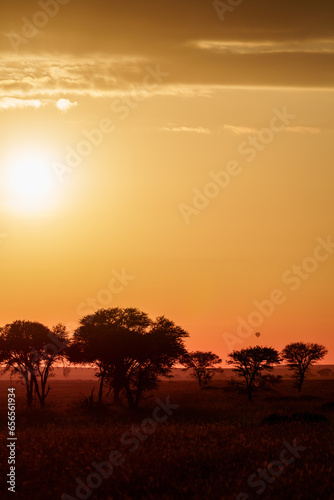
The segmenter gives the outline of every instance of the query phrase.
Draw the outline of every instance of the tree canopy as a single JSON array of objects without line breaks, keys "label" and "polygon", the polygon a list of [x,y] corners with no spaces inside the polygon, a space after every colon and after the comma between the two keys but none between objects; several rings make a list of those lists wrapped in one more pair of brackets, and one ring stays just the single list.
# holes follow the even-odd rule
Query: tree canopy
[{"label": "tree canopy", "polygon": [[311,366],[324,357],[329,351],[322,345],[314,343],[309,343],[298,342],[289,344],[282,350],[282,358],[287,362],[289,369],[293,371],[299,393],[301,392],[303,383],[308,372]]},{"label": "tree canopy", "polygon": [[220,364],[222,361],[219,356],[215,354],[210,351],[205,352],[203,351],[194,351],[186,354],[180,359],[181,363],[185,366],[184,370],[192,370],[192,375],[198,382],[200,387],[207,385],[211,381],[216,370],[215,365]]},{"label": "tree canopy", "polygon": [[99,394],[99,402],[102,401],[104,383],[109,384],[114,393],[114,398],[118,400],[120,393],[124,391],[130,408],[137,407],[140,400],[148,390],[155,388],[158,384],[158,378],[169,374],[174,363],[185,353],[184,340],[188,333],[163,316],[153,320],[149,318],[147,314],[134,308],[111,308],[99,310],[95,313],[84,317],[80,320],[80,325],[74,333],[74,340],[69,350],[70,359],[74,362],[81,363],[90,363],[98,368],[97,375],[100,381]]},{"label": "tree canopy", "polygon": [[44,406],[46,398],[50,390],[50,386],[47,387],[48,380],[53,371],[55,362],[64,359],[66,345],[68,340],[66,328],[60,324],[50,329],[41,323],[22,320],[19,320],[6,325],[0,329],[0,360],[4,365],[4,372],[9,371],[13,374],[18,374],[24,382],[26,389],[27,405],[32,406],[34,389],[41,405]]},{"label": "tree canopy", "polygon": [[253,390],[263,371],[272,371],[275,364],[280,364],[280,356],[277,350],[271,347],[254,346],[256,347],[245,348],[238,351],[234,351],[228,355],[227,364],[234,365],[233,371],[239,374],[245,380],[248,397],[251,402],[252,399]]}]

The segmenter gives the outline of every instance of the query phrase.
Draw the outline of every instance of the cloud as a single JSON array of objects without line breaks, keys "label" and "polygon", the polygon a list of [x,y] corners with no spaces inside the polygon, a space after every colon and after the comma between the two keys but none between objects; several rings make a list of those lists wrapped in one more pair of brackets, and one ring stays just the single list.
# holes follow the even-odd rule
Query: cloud
[{"label": "cloud", "polygon": [[144,68],[147,64],[147,59],[134,56],[117,56],[97,55],[81,58],[63,55],[59,57],[48,55],[41,56],[27,55],[24,58],[16,55],[6,54],[0,54],[0,93],[7,96],[21,98],[22,94],[27,98],[37,97],[77,95],[89,95],[94,96],[123,87],[130,81],[136,82],[140,78],[141,72],[146,73]]},{"label": "cloud", "polygon": [[163,132],[184,133],[209,134],[211,134],[211,132],[208,128],[200,127],[177,126],[170,124],[167,126],[163,127],[159,127],[158,130]]},{"label": "cloud", "polygon": [[258,133],[259,131],[258,129],[249,127],[241,126],[237,126],[225,124],[223,127],[224,130],[227,130],[237,135],[250,134]]},{"label": "cloud", "polygon": [[13,97],[2,97],[0,100],[0,109],[3,110],[16,109],[33,108],[38,109],[45,106],[50,105],[56,106],[61,112],[66,112],[70,109],[78,104],[77,102],[73,102],[68,99],[63,98],[58,100],[50,99],[25,99]]},{"label": "cloud", "polygon": [[[239,126],[224,124],[221,130],[227,130],[236,135],[251,134],[258,134],[260,131],[260,129],[249,127],[243,126]],[[312,134],[312,135],[321,133],[321,129],[316,127],[302,126],[291,126],[285,128],[285,132],[304,134]]]},{"label": "cloud", "polygon": [[78,103],[75,101],[76,102],[72,102],[68,99],[60,98],[56,103],[57,108],[63,112],[66,112],[73,107],[77,106]]},{"label": "cloud", "polygon": [[257,41],[205,40],[200,40],[196,41],[192,41],[189,45],[200,49],[210,51],[216,53],[225,53],[251,55],[252,54],[268,54],[297,53],[334,54],[334,40],[317,40],[295,41],[285,41],[281,42],[277,41]]},{"label": "cloud", "polygon": [[17,55],[0,53],[0,94],[14,98],[37,99],[68,100],[68,106],[65,105],[65,101],[60,101],[63,108],[69,109],[69,102],[75,103],[79,97],[102,98],[113,98],[131,96],[142,96],[145,92],[147,97],[158,95],[167,97],[178,96],[186,98],[191,97],[211,97],[215,92],[214,85],[210,88],[206,85],[191,83],[168,83],[168,78],[162,78],[159,84],[151,77],[147,79],[149,66],[153,74],[159,67],[162,74],[169,74],[162,65],[143,57],[131,56],[110,56],[98,54],[87,57],[76,57],[68,55],[64,55],[60,58],[51,54],[42,56],[28,55],[23,58]]},{"label": "cloud", "polygon": [[0,109],[4,110],[14,108],[24,108],[31,107],[36,109],[40,108],[43,104],[43,102],[39,99],[24,99],[9,97],[4,97],[0,98]]},{"label": "cloud", "polygon": [[293,127],[286,127],[285,131],[286,130],[288,132],[304,134],[319,134],[321,133],[321,129],[320,128],[304,126],[295,126]]},{"label": "cloud", "polygon": [[[332,66],[334,61],[333,0],[321,0],[321,8],[316,1],[295,0],[267,1],[245,2],[233,12],[227,12],[227,23],[221,24],[212,2],[185,0],[170,3],[153,0],[131,3],[131,16],[126,2],[112,2],[105,0],[70,2],[56,20],[49,23],[46,29],[39,29],[37,34],[20,47],[20,53],[14,52],[8,37],[3,36],[3,57],[0,56],[0,89],[3,95],[33,97],[40,91],[46,96],[63,97],[75,100],[77,96],[103,97],[125,91],[126,84],[138,85],[138,80],[145,71],[145,63],[158,64],[172,75],[168,82],[179,86],[177,95],[181,95],[181,85],[208,84],[277,87],[332,88],[333,84]],[[0,32],[4,35],[14,31],[19,35],[24,27],[20,13],[26,13],[28,1],[24,0],[6,3],[6,14],[0,21]],[[31,21],[34,15],[32,10],[27,18]]]},{"label": "cloud", "polygon": [[[106,99],[125,98],[129,96],[141,98],[145,95],[147,97],[209,98],[227,90],[246,89],[285,89],[334,90],[330,75],[326,68],[326,80],[322,80],[321,73],[322,64],[328,66],[328,61],[323,61],[319,67],[314,63],[315,72],[308,72],[309,82],[305,81],[305,73],[288,75],[287,71],[282,71],[280,66],[275,69],[265,61],[261,63],[246,58],[239,62],[229,60],[226,67],[218,63],[219,54],[208,57],[205,51],[200,51],[196,63],[196,76],[190,59],[176,59],[172,67],[164,60],[159,64],[145,56],[96,54],[89,56],[60,55],[48,54],[38,55],[26,54],[24,57],[16,54],[0,53],[0,94],[5,99],[17,99],[16,105],[4,102],[2,109],[17,107],[38,106],[31,103],[39,101],[44,105],[51,100],[53,106],[61,99],[62,112],[67,111],[79,102],[79,98]],[[170,75],[157,83],[151,78],[147,80],[148,66],[154,69],[159,67],[162,73]],[[264,45],[260,42],[254,43],[256,50]],[[233,68],[233,72],[225,71],[229,64]],[[236,42],[223,42],[228,46]],[[250,82],[247,74],[253,75]],[[240,59],[237,54],[231,58]],[[271,58],[268,54],[262,57]],[[293,68],[299,65],[292,64]]]}]

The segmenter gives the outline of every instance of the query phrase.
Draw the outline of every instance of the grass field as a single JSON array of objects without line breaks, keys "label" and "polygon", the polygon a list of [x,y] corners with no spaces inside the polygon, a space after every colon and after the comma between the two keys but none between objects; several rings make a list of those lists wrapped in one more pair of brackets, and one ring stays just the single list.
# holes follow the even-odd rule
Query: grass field
[{"label": "grass field", "polygon": [[[1,498],[43,499],[60,499],[65,492],[69,498],[124,499],[232,499],[325,500],[334,499],[334,380],[306,380],[302,397],[298,396],[290,381],[286,380],[278,387],[255,394],[253,404],[248,403],[247,396],[234,390],[224,381],[215,381],[208,389],[200,390],[194,381],[165,381],[152,397],[143,402],[142,407],[134,414],[119,406],[108,405],[102,409],[82,407],[82,400],[90,394],[94,382],[75,380],[66,381],[52,380],[52,388],[46,409],[26,409],[23,388],[16,383],[17,403],[16,416],[17,433],[16,494],[7,492],[6,477],[8,473],[6,440],[7,436],[7,390],[10,382],[2,380],[0,384],[1,392]],[[291,463],[280,466],[279,461],[286,444],[301,447]],[[109,461],[112,450],[120,452],[113,455],[113,470],[105,466],[102,472],[109,478],[101,478],[91,464]],[[165,403],[168,396],[173,406],[168,415],[161,407],[158,413],[156,398]],[[76,492],[78,477],[85,484],[89,475],[92,487]],[[259,472],[262,468],[269,480],[253,476],[247,485],[248,477]],[[136,429],[141,425],[146,429],[135,437]],[[292,452],[286,452],[285,457],[293,457]],[[159,415],[159,423],[151,415]]]}]

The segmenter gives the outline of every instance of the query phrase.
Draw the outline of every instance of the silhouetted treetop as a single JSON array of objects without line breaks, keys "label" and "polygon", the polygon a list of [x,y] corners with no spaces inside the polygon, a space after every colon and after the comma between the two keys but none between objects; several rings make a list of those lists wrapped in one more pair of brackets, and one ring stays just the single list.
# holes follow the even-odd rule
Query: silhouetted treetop
[{"label": "silhouetted treetop", "polygon": [[192,371],[191,375],[198,381],[200,387],[207,385],[211,381],[216,370],[213,365],[219,364],[223,361],[215,354],[210,351],[205,352],[203,351],[195,351],[187,353],[182,357],[180,361],[185,367],[183,370],[191,369]]},{"label": "silhouetted treetop", "polygon": [[239,374],[245,381],[249,400],[252,401],[252,394],[254,388],[261,377],[263,371],[272,371],[275,364],[279,364],[281,360],[280,356],[277,350],[271,347],[254,346],[254,347],[245,348],[238,351],[234,351],[228,355],[227,364],[231,364],[234,365],[233,371]]},{"label": "silhouetted treetop", "polygon": [[313,343],[296,342],[286,345],[282,352],[283,359],[287,362],[289,369],[293,371],[296,382],[299,392],[301,392],[303,383],[310,368],[314,363],[322,359],[329,352],[325,346],[319,344]]},{"label": "silhouetted treetop", "polygon": [[46,387],[49,378],[53,371],[54,363],[64,358],[67,344],[67,334],[66,329],[63,325],[59,324],[51,329],[38,322],[19,320],[6,325],[0,329],[0,343],[1,361],[5,366],[5,371],[9,371],[14,374],[19,374],[26,386],[27,404],[31,406],[33,399],[33,395],[34,389],[42,407],[51,387]]},{"label": "silhouetted treetop", "polygon": [[80,321],[80,325],[74,333],[74,340],[68,351],[73,362],[82,363],[91,363],[99,369],[97,375],[100,380],[99,399],[101,403],[104,383],[108,382],[113,389],[116,400],[122,391],[125,392],[130,407],[137,406],[144,392],[157,386],[159,376],[168,375],[174,363],[186,352],[183,339],[188,336],[187,332],[170,320],[162,316],[153,320],[149,318],[147,314],[134,308],[117,308],[101,309],[94,314],[83,317]]}]

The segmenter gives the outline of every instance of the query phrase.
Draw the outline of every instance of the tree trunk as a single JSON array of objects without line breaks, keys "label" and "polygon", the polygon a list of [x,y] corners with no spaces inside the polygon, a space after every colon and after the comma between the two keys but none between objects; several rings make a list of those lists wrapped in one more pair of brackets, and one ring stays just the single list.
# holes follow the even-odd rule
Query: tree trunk
[{"label": "tree trunk", "polygon": [[40,395],[38,392],[40,404],[41,407],[45,407],[45,401],[48,394],[51,388],[49,385],[47,391],[45,390],[46,386],[46,381],[45,381],[42,386],[42,391]]},{"label": "tree trunk", "polygon": [[105,376],[105,371],[101,373],[99,389],[98,398],[98,404],[101,405],[102,403],[103,392],[103,388]]},{"label": "tree trunk", "polygon": [[39,390],[38,382],[36,378],[35,383],[35,390],[37,394],[41,408],[45,406],[45,383],[43,383],[43,379],[41,374],[40,379],[41,377],[41,390]]},{"label": "tree trunk", "polygon": [[33,395],[34,383],[32,377],[31,379],[26,381],[27,405],[29,407],[31,407],[33,402]]},{"label": "tree trunk", "polygon": [[113,391],[113,404],[118,405],[122,404],[121,403],[120,395],[121,389],[119,388],[114,388]]},{"label": "tree trunk", "polygon": [[252,387],[250,386],[247,387],[248,398],[251,403],[252,401]]},{"label": "tree trunk", "polygon": [[132,410],[135,408],[135,403],[133,395],[131,390],[128,384],[127,384],[125,388],[129,409]]},{"label": "tree trunk", "polygon": [[30,407],[32,406],[33,399],[33,395],[29,388],[27,388],[27,406]]},{"label": "tree trunk", "polygon": [[300,375],[298,386],[298,392],[301,393],[302,389],[302,387],[304,379],[304,375]]}]

